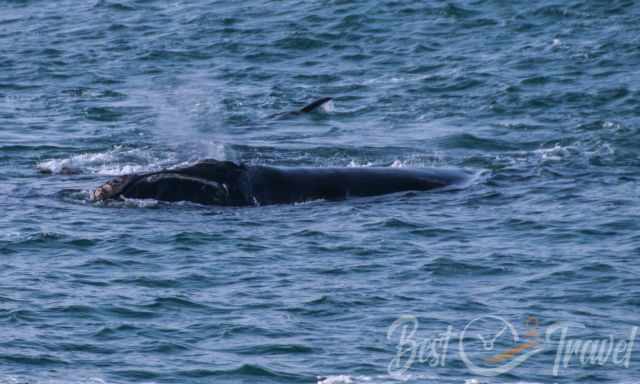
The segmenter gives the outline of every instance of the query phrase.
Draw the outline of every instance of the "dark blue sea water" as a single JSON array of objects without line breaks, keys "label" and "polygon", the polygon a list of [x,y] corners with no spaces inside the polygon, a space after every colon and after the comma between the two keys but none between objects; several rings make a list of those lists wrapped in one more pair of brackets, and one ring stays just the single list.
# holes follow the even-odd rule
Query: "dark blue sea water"
[{"label": "dark blue sea water", "polygon": [[[640,312],[640,199],[640,3],[633,1],[411,1],[94,1],[0,0],[0,383],[569,383],[635,383],[640,373],[640,343],[632,344]],[[460,167],[475,175],[472,184],[459,191],[409,193],[336,202],[316,201],[295,205],[230,208],[138,201],[107,205],[87,202],[88,190],[116,175],[181,165],[206,158],[289,166]],[[334,96],[333,107],[319,113],[272,119],[272,114],[295,109],[320,96]],[[600,339],[622,343],[620,355],[595,363],[588,352]],[[577,352],[554,372],[558,357],[565,358],[568,340]],[[447,350],[432,342],[450,329]],[[528,358],[515,368],[495,371],[522,356]],[[520,338],[499,330],[511,323]]]}]

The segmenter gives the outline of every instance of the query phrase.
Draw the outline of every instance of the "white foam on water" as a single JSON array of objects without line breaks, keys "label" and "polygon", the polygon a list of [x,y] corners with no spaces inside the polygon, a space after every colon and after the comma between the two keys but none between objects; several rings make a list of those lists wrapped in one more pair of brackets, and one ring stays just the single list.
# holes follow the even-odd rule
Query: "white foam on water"
[{"label": "white foam on water", "polygon": [[158,206],[161,203],[157,200],[153,199],[142,199],[124,198],[124,204],[126,207],[139,208],[149,208]]},{"label": "white foam on water", "polygon": [[373,163],[370,162],[362,163],[355,160],[351,160],[347,167],[352,168],[358,168],[369,167],[373,166]]},{"label": "white foam on water", "polygon": [[546,164],[571,160],[583,153],[575,146],[568,145],[564,146],[556,143],[553,147],[544,148],[540,148],[533,150],[525,150],[493,154],[489,156],[491,160],[510,166],[521,167],[521,166],[534,167]]},{"label": "white foam on water", "polygon": [[442,163],[435,154],[433,160],[417,159],[419,158],[409,159],[395,159],[391,164],[387,165],[377,165],[371,161],[363,162],[353,159],[346,166],[350,168],[355,168],[378,167],[383,166],[391,168],[418,168],[431,167],[439,165]]},{"label": "white foam on water", "polygon": [[614,146],[607,142],[600,140],[596,141],[588,142],[581,142],[565,146],[557,144],[550,148],[541,148],[533,151],[533,153],[542,163],[566,161],[580,159],[587,161],[595,157],[609,158],[615,155],[616,153]]},{"label": "white foam on water", "polygon": [[400,83],[416,83],[426,79],[432,75],[422,75],[418,74],[408,75],[391,75],[387,74],[373,78],[367,79],[362,82],[363,85],[389,86],[394,86]]},{"label": "white foam on water", "polygon": [[613,129],[618,130],[622,128],[621,124],[609,121],[605,121],[602,123],[602,127],[606,129]]},{"label": "white foam on water", "polygon": [[560,161],[570,156],[572,152],[576,152],[576,148],[571,146],[561,146],[557,143],[554,147],[550,148],[543,148],[535,150],[534,153],[540,156],[543,161]]},{"label": "white foam on water", "polygon": [[[424,383],[432,383],[434,384],[442,382],[442,377],[434,374],[408,374],[406,373],[398,376],[384,375],[369,376],[361,375],[355,376],[343,374],[327,376],[321,376],[317,378],[317,384],[376,384],[399,383],[411,383],[415,382]],[[499,380],[489,380],[485,381],[477,378],[464,379],[460,384],[507,384]],[[509,384],[544,384],[539,382],[519,381]]]},{"label": "white foam on water", "polygon": [[326,202],[326,199],[313,199],[304,201],[300,202],[296,202],[292,204],[295,206],[306,205],[319,203]]},{"label": "white foam on water", "polygon": [[373,376],[359,375],[356,376],[343,374],[338,375],[322,376],[317,377],[317,384],[375,384],[398,383],[416,381],[425,382],[425,380],[435,383],[439,382],[439,376],[432,374],[406,374],[390,376],[392,375],[377,375]]},{"label": "white foam on water", "polygon": [[325,378],[319,378],[318,380],[318,384],[352,384],[353,380],[351,376],[347,375],[338,375],[334,376],[330,376]]}]

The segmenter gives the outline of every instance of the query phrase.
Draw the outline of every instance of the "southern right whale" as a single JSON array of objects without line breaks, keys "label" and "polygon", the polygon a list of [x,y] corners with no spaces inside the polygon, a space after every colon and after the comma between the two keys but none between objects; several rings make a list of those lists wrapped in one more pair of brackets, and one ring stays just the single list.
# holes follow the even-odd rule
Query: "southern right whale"
[{"label": "southern right whale", "polygon": [[294,203],[318,199],[339,200],[351,197],[361,197],[387,194],[406,191],[423,191],[437,189],[463,183],[470,177],[464,171],[432,168],[407,169],[403,168],[366,167],[360,168],[347,167],[313,168],[279,167],[238,164],[228,161],[220,161],[208,159],[186,167],[139,174],[130,174],[113,179],[91,192],[91,200],[98,201],[129,198],[140,199],[152,199],[171,202],[186,201],[210,205],[233,206],[243,206]]}]

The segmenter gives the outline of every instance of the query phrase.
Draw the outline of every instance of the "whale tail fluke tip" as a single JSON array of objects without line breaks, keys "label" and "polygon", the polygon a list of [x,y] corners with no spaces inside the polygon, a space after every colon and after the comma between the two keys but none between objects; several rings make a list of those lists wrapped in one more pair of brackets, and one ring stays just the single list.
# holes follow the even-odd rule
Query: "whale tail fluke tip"
[{"label": "whale tail fluke tip", "polygon": [[313,111],[320,107],[321,107],[328,103],[332,101],[334,99],[331,97],[324,97],[319,99],[318,99],[307,105],[299,110],[300,113],[308,113]]},{"label": "whale tail fluke tip", "polygon": [[300,115],[301,114],[309,113],[321,108],[326,112],[332,111],[333,107],[332,103],[333,97],[323,97],[312,102],[300,109],[292,111],[273,114],[268,118],[273,118],[280,119],[287,118]]}]

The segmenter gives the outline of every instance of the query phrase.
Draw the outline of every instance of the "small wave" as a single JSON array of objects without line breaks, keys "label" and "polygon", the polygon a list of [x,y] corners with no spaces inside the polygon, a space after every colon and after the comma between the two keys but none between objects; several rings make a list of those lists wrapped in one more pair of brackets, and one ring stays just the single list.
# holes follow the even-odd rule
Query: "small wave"
[{"label": "small wave", "polygon": [[161,310],[164,312],[173,309],[173,310],[194,309],[207,309],[209,306],[190,300],[186,297],[170,296],[165,297],[159,297],[155,299],[150,303],[142,306],[142,308],[157,310]]},{"label": "small wave", "polygon": [[313,50],[325,47],[327,43],[323,41],[318,39],[314,39],[306,37],[300,34],[300,35],[289,36],[279,40],[275,42],[275,46],[283,49],[290,50],[295,50],[306,51]]},{"label": "small wave", "polygon": [[237,368],[228,370],[221,370],[201,369],[180,371],[180,375],[188,377],[201,377],[199,378],[220,376],[225,378],[232,377],[246,379],[257,382],[271,380],[276,380],[279,382],[293,382],[305,380],[309,378],[302,376],[282,371],[276,370],[259,365],[248,364],[244,364]]},{"label": "small wave", "polygon": [[35,145],[13,144],[9,144],[5,145],[0,145],[0,152],[18,152],[35,151],[33,152],[40,151],[56,151],[73,149],[72,147],[68,147],[53,145]]},{"label": "small wave", "polygon": [[482,275],[487,276],[504,274],[507,270],[503,267],[494,267],[481,264],[474,264],[467,262],[460,261],[445,257],[439,257],[426,264],[422,268],[422,270],[430,272],[435,276],[447,277],[454,276],[459,276],[472,275],[477,276]]},{"label": "small wave", "polygon": [[489,151],[505,151],[517,149],[517,147],[514,143],[504,140],[478,136],[467,133],[457,134],[445,137],[440,140],[442,146],[450,150],[459,149],[467,149]]},{"label": "small wave", "polygon": [[397,218],[386,218],[369,224],[365,224],[366,227],[384,228],[401,229],[407,229],[422,228],[423,225],[419,223],[413,223],[408,221],[404,221]]},{"label": "small wave", "polygon": [[249,345],[236,348],[230,348],[231,352],[243,355],[249,355],[262,356],[275,355],[306,354],[311,353],[315,350],[309,346],[298,344],[264,344],[260,345]]},{"label": "small wave", "polygon": [[136,10],[136,8],[130,4],[126,4],[115,2],[101,0],[97,3],[96,3],[94,7],[97,8],[105,8],[110,9],[116,11],[132,11]]},{"label": "small wave", "polygon": [[85,115],[87,119],[102,122],[112,122],[117,121],[126,116],[126,109],[113,107],[109,108],[105,107],[92,107],[85,110]]}]

